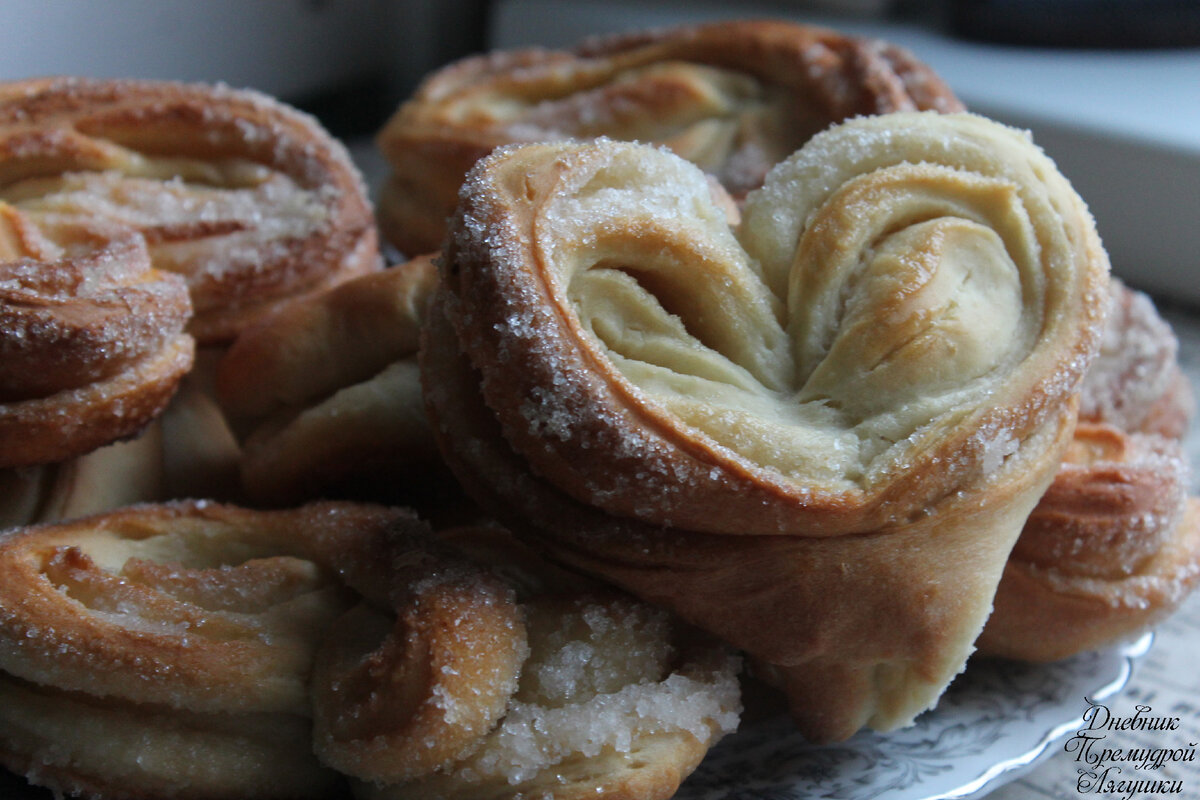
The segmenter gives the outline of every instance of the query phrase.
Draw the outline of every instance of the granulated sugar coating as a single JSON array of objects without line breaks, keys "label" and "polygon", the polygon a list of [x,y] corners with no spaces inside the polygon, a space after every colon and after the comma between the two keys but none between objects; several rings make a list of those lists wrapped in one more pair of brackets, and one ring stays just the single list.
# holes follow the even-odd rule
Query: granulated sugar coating
[{"label": "granulated sugar coating", "polygon": [[[56,180],[44,179],[10,186],[3,195],[27,213],[39,217],[76,218],[143,232],[152,243],[156,266],[185,274],[194,286],[221,279],[229,270],[261,268],[280,257],[271,248],[284,248],[287,241],[306,237],[330,224],[329,204],[318,189],[305,189],[289,177],[249,162],[233,160],[222,164],[159,161],[134,154],[127,173],[111,170],[95,173],[66,173]],[[220,236],[225,241],[220,248],[195,240]]]},{"label": "granulated sugar coating", "polygon": [[919,109],[958,110],[962,105],[935,73],[902,48],[817,27],[772,20],[727,20],[591,39],[565,51],[532,48],[474,56],[448,65],[427,77],[384,127],[378,142],[393,171],[379,201],[384,232],[402,251],[423,252],[440,246],[458,185],[474,161],[504,144],[604,137],[662,145],[706,171],[738,198],[760,185],[768,169],[821,129],[855,115]]},{"label": "granulated sugar coating", "polygon": [[38,225],[26,214],[0,201],[0,469],[61,462],[142,430],[166,405],[182,377],[192,366],[194,342],[184,331],[193,311],[187,287],[182,277],[153,269],[144,239],[132,231],[100,230],[74,220],[44,220]]},{"label": "granulated sugar coating", "polygon": [[[1104,309],[1067,309],[1047,282],[1071,283],[1079,297],[1094,292],[1090,260],[1103,267],[1102,253],[1076,227],[1090,227],[1086,209],[1026,134],[965,116],[934,131],[939,116],[913,114],[909,131],[861,120],[818,135],[773,171],[765,186],[748,199],[741,226],[732,230],[700,170],[660,149],[603,140],[592,146],[502,148],[476,166],[464,183],[454,239],[457,262],[487,267],[465,269],[460,280],[489,296],[491,326],[458,325],[489,401],[513,443],[574,497],[623,516],[656,506],[646,520],[710,531],[723,525],[688,498],[724,496],[736,471],[753,469],[757,482],[804,503],[820,491],[853,498],[934,463],[959,463],[950,452],[922,458],[961,419],[984,425],[988,407],[1005,407],[1004,424],[1044,414],[1075,389],[1096,338],[1089,324],[1069,330],[1071,314],[1098,319]],[[510,198],[508,184],[491,179],[505,164],[539,157],[554,160],[543,179],[545,196]],[[672,430],[701,444],[702,464],[675,456]],[[975,448],[984,475],[994,474],[1004,447]],[[1061,357],[1040,341],[1047,329],[1074,343]],[[619,469],[573,455],[574,450],[610,451]],[[758,533],[763,506],[740,522]],[[1074,202],[1080,218],[1057,213]],[[521,372],[520,389],[501,377]],[[521,397],[515,413],[502,393]],[[712,470],[732,455],[729,473]],[[655,424],[626,424],[644,414]],[[595,377],[595,364],[605,366],[608,378]]]},{"label": "granulated sugar coating", "polygon": [[688,665],[672,670],[678,658],[671,644],[666,613],[624,601],[604,604],[585,601],[564,609],[556,603],[528,606],[531,654],[523,669],[521,685],[502,722],[475,754],[451,772],[468,783],[500,778],[514,785],[536,780],[548,768],[571,758],[600,756],[605,753],[631,754],[641,737],[682,732],[703,743],[735,730],[741,701],[731,664]]},{"label": "granulated sugar coating", "polygon": [[356,597],[345,580],[369,587],[373,563],[391,537],[420,524],[405,511],[333,502],[280,511],[255,511],[214,503],[182,502],[141,505],[73,521],[6,531],[0,538],[0,756],[4,766],[56,791],[77,791],[104,797],[195,797],[327,798],[338,777],[312,754],[310,675],[314,654],[330,629]]},{"label": "granulated sugar coating", "polygon": [[[419,676],[427,669],[434,684],[448,680],[447,665],[480,689],[477,701],[462,691],[454,704],[435,703],[441,711],[435,721],[426,707],[386,705],[397,713],[372,725],[379,752],[364,753],[365,759],[338,761],[339,768],[363,780],[359,790],[365,797],[388,798],[585,797],[635,786],[634,792],[667,798],[696,766],[711,744],[736,728],[740,711],[739,664],[723,646],[684,628],[667,613],[552,566],[501,531],[481,529],[451,531],[449,539],[477,557],[486,556],[498,575],[520,576],[522,621],[506,635],[523,645],[518,677],[490,727],[447,747],[445,734],[421,740],[414,731],[429,729],[421,717],[445,731],[464,704],[491,698],[490,681],[479,668],[500,645],[493,643],[486,653],[468,642],[454,643],[454,629],[471,627],[466,617],[446,620],[439,632],[407,627],[423,640],[406,644],[406,652],[427,662],[410,661],[392,674],[415,692],[424,685]],[[372,765],[384,763],[390,742],[397,778],[389,779]],[[412,583],[413,591],[435,580],[443,567]],[[456,652],[452,659],[438,655],[443,642]],[[316,681],[326,681],[330,673],[318,666]],[[318,736],[325,727],[318,707]],[[379,683],[380,696],[393,690]]]},{"label": "granulated sugar coating", "polygon": [[190,330],[206,343],[227,342],[251,320],[286,298],[319,289],[380,267],[375,229],[362,178],[343,147],[311,117],[256,92],[209,85],[126,80],[45,79],[8,84],[0,94],[0,139],[5,145],[0,174],[9,176],[0,188],[0,199],[23,211],[36,223],[65,219],[100,230],[138,232],[146,238],[155,266],[185,276],[197,311]]},{"label": "granulated sugar coating", "polygon": [[1173,438],[1182,437],[1193,413],[1194,398],[1177,360],[1178,342],[1171,328],[1160,315],[1149,297],[1130,289],[1114,278],[1111,288],[1111,309],[1097,358],[1089,370],[1082,386],[1080,398],[1080,419],[1087,421],[1108,423],[1127,431],[1157,433]]},{"label": "granulated sugar coating", "polygon": [[[1085,203],[1028,135],[975,115],[904,112],[849,120],[821,132],[774,168],[732,220],[700,169],[662,148],[605,139],[504,147],[477,163],[463,184],[441,275],[429,341],[450,335],[440,354],[463,354],[458,366],[427,365],[428,395],[458,468],[485,503],[528,527],[530,536],[562,559],[661,603],[779,669],[802,729],[812,739],[843,739],[863,726],[888,731],[930,708],[965,664],[1023,521],[1053,475],[1071,430],[1080,381],[1099,347],[1109,266]],[[473,399],[457,403],[434,384],[446,379]],[[845,697],[832,709],[821,698]]]}]

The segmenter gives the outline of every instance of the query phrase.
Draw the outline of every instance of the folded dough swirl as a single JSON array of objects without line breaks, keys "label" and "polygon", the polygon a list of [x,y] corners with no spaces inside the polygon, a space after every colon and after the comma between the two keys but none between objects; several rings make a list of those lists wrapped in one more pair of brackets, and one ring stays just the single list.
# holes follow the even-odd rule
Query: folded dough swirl
[{"label": "folded dough swirl", "polygon": [[1085,376],[1081,390],[1080,421],[1055,479],[1030,515],[1008,561],[989,618],[977,644],[981,653],[1035,661],[1059,659],[1138,636],[1176,609],[1200,583],[1200,501],[1190,496],[1191,474],[1181,440],[1194,413],[1194,397],[1177,358],[1178,340],[1149,297],[1113,279],[1109,284],[1112,303],[1099,354]]},{"label": "folded dough swirl", "polygon": [[82,221],[39,222],[0,199],[0,469],[64,461],[140,431],[164,409],[193,363],[195,343],[183,330],[193,315],[187,287],[179,276],[153,268],[145,242],[138,234]]},{"label": "folded dough swirl", "polygon": [[673,27],[591,39],[567,50],[520,49],[464,58],[428,76],[380,132],[377,143],[392,169],[380,197],[380,221],[385,234],[400,249],[413,255],[440,247],[462,178],[477,159],[503,144],[605,136],[616,139],[662,144],[709,172],[738,198],[759,185],[768,170],[822,128],[853,116],[907,110],[962,111],[962,105],[934,71],[901,47],[873,39],[848,36],[820,27],[770,20],[741,20]]},{"label": "folded dough swirl", "polygon": [[81,219],[143,234],[156,267],[183,275],[191,292],[196,315],[189,328],[201,343],[227,343],[251,319],[289,297],[319,290],[351,276],[378,268],[377,236],[362,180],[344,148],[312,118],[260,93],[221,86],[160,81],[44,78],[0,84],[0,197],[36,219]]},{"label": "folded dough swirl", "polygon": [[422,409],[417,361],[421,315],[438,278],[430,256],[425,256],[349,280],[326,292],[293,303],[246,329],[217,363],[215,389],[221,406],[239,432],[244,431],[240,475],[245,492],[258,502],[285,503],[387,484],[407,487],[384,495],[413,504],[452,480],[446,475]]},{"label": "folded dough swirl", "polygon": [[558,556],[666,605],[746,650],[787,686],[795,716],[813,739],[845,738],[863,725],[890,729],[932,705],[969,654],[1020,526],[1051,478],[1073,427],[1079,381],[1097,347],[1107,291],[1107,260],[1084,204],[1028,136],[976,116],[907,113],[855,120],[816,136],[748,196],[741,226],[730,228],[700,170],[665,151],[623,142],[507,147],[480,163],[464,185],[422,356],[428,398],[447,457],[478,498]]},{"label": "folded dough swirl", "polygon": [[361,780],[355,791],[360,798],[454,800],[553,797],[565,800],[602,796],[652,800],[671,797],[713,744],[736,727],[741,706],[737,675],[739,664],[724,647],[661,610],[550,564],[501,529],[472,527],[447,530],[437,539],[412,539],[413,548],[395,560],[393,611],[360,605],[345,615],[319,655],[313,681],[317,754],[327,763]]},{"label": "folded dough swirl", "polygon": [[55,791],[101,797],[209,798],[226,797],[328,798],[339,779],[313,756],[309,680],[314,656],[335,620],[364,593],[386,594],[389,541],[409,528],[422,527],[409,512],[347,503],[320,503],[283,511],[258,511],[207,502],[141,505],[67,522],[12,529],[0,535],[0,763]]},{"label": "folded dough swirl", "polygon": [[1031,515],[1005,568],[995,599],[995,608],[977,643],[982,654],[1034,661],[1051,661],[1137,637],[1178,608],[1200,582],[1200,501],[1186,494],[1191,475],[1178,442],[1158,435],[1124,432],[1110,425],[1081,422],[1058,475]]}]

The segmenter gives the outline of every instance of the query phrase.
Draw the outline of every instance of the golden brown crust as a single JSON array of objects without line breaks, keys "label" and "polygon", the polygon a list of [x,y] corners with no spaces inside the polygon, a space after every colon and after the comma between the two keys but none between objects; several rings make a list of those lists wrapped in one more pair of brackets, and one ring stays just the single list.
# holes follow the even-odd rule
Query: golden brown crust
[{"label": "golden brown crust", "polygon": [[[891,708],[872,721],[879,699],[876,681],[885,674],[877,652],[887,652],[902,674],[905,665],[937,682],[962,664],[946,664],[945,649],[964,636],[973,640],[977,627],[965,632],[935,604],[941,600],[985,617],[1008,546],[980,545],[967,531],[990,530],[1003,520],[963,509],[947,509],[928,526],[958,529],[957,536],[939,533],[934,555],[917,528],[903,542],[895,536],[880,547],[871,547],[880,537],[828,537],[740,536],[736,538],[647,524],[607,514],[580,503],[537,476],[506,442],[492,413],[480,400],[478,374],[453,346],[453,337],[445,326],[440,334],[432,327],[423,356],[430,416],[446,459],[470,495],[543,551],[574,568],[606,579],[654,603],[671,608],[687,620],[753,655],[757,669],[787,691],[800,729],[813,740],[842,739],[865,725],[884,726]],[[960,577],[947,583],[938,572],[943,569]],[[1018,525],[1023,513],[1018,506],[1008,526]],[[435,312],[430,325],[446,325]]]},{"label": "golden brown crust", "polygon": [[[311,609],[321,619],[345,607],[334,574],[356,559],[369,563],[385,526],[410,519],[405,512],[348,504],[321,504],[265,513],[200,501],[181,501],[158,505],[136,506],[83,519],[5,532],[0,573],[0,668],[23,679],[50,683],[71,690],[210,711],[257,709],[305,713],[306,650],[316,646],[299,630],[273,629],[272,606],[308,592],[322,600]],[[117,606],[127,609],[113,618],[109,615]],[[236,570],[221,570],[221,564],[238,566]]]},{"label": "golden brown crust", "polygon": [[1191,474],[1179,442],[1194,412],[1192,393],[1177,359],[1177,340],[1148,297],[1113,279],[1110,286],[1112,310],[1105,327],[1100,354],[1083,380],[1080,421],[1055,479],[1028,519],[1010,557],[997,593],[996,606],[978,643],[982,652],[1033,661],[1055,660],[1132,637],[1152,626],[1178,606],[1200,579],[1200,542],[1193,500],[1187,497]]},{"label": "golden brown crust", "polygon": [[337,777],[317,764],[311,750],[309,679],[313,656],[335,619],[359,598],[387,603],[392,549],[426,530],[408,511],[333,502],[273,513],[194,501],[135,506],[73,521],[6,531],[0,538],[0,670],[11,716],[0,747],[8,765],[22,769],[34,783],[88,792],[97,797],[321,797]]},{"label": "golden brown crust", "polygon": [[447,767],[470,753],[503,716],[528,653],[523,616],[509,587],[468,562],[440,557],[432,545],[419,573],[397,593],[394,621],[367,606],[358,606],[342,618],[323,647],[313,673],[317,755],[327,764],[363,780],[379,783],[402,783]]},{"label": "golden brown crust", "polygon": [[622,797],[631,800],[664,800],[672,795],[715,740],[734,726],[738,709],[735,663],[709,639],[694,639],[661,611],[563,573],[495,527],[449,530],[435,541],[418,542],[400,561],[392,617],[360,606],[345,617],[321,656],[314,678],[317,753],[323,758],[361,781],[362,796],[418,798]]},{"label": "golden brown crust", "polygon": [[756,20],[694,25],[588,41],[569,51],[518,50],[468,58],[430,75],[380,132],[377,142],[394,170],[381,191],[380,217],[385,236],[404,252],[422,252],[440,247],[460,182],[474,162],[497,146],[509,143],[600,136],[664,144],[718,176],[736,197],[759,185],[767,169],[827,125],[858,115],[925,109],[954,112],[963,108],[947,86],[927,67],[902,49],[882,42],[845,36],[826,29],[779,21]]},{"label": "golden brown crust", "polygon": [[64,461],[140,431],[165,408],[182,377],[192,366],[194,342],[183,330],[193,311],[186,288],[179,277],[153,269],[143,240],[135,234],[94,228],[85,224],[38,223],[10,205],[0,202],[0,384],[0,469]]},{"label": "golden brown crust", "polygon": [[[1072,397],[1098,338],[1107,261],[1081,202],[1060,217],[1046,200],[1043,237],[1057,236],[1065,254],[1020,266],[1060,283],[1018,320],[1025,329],[1009,332],[1029,343],[1020,371],[1001,384],[992,373],[974,386],[987,393],[964,425],[911,426],[923,449],[904,454],[904,468],[892,469],[886,455],[866,450],[872,463],[840,482],[787,478],[809,467],[805,453],[753,451],[716,440],[722,420],[710,425],[691,409],[666,410],[685,391],[719,391],[724,380],[652,383],[659,373],[726,347],[731,361],[741,361],[773,398],[816,384],[862,349],[857,335],[879,323],[913,316],[917,336],[930,313],[918,293],[893,292],[885,279],[878,294],[865,295],[857,318],[846,312],[846,341],[827,341],[839,332],[800,328],[804,322],[835,326],[841,318],[820,319],[800,304],[781,311],[787,278],[754,265],[713,207],[679,223],[668,215],[707,198],[706,184],[672,185],[638,207],[636,192],[689,174],[686,165],[655,149],[612,143],[531,145],[507,150],[479,163],[464,193],[435,304],[452,324],[460,347],[481,375],[480,387],[511,445],[563,491],[614,514],[693,530],[813,536],[829,531],[866,530],[924,515],[930,505],[980,476],[971,469],[996,460],[986,446],[1004,430],[1020,439],[1060,413],[1061,403]],[[893,400],[911,410],[913,387],[885,388],[888,381],[925,378],[920,358],[934,355],[918,348],[882,377],[874,368],[849,375],[839,397],[797,398],[813,412],[802,420],[814,429],[865,419]],[[941,133],[960,125],[1002,131],[979,117],[920,116],[862,119],[838,132],[852,160],[858,136],[898,135],[905,123],[931,148],[942,149]],[[598,315],[614,310],[642,314],[632,303],[649,304],[684,322],[679,351],[620,352],[642,344],[613,339],[617,323],[655,325],[640,315],[608,321]],[[811,264],[813,288],[827,307],[837,280],[853,277],[844,264],[824,265],[826,234],[844,231],[815,227],[804,243],[782,235]],[[585,205],[631,174],[630,208]],[[763,211],[737,230],[743,243],[770,221],[774,198],[767,190],[753,196]],[[930,181],[901,162],[895,175],[866,157],[866,172],[885,180]],[[991,143],[972,130],[959,140],[970,158],[992,159]],[[849,403],[858,391],[888,392],[841,416],[824,415],[823,407]],[[789,353],[793,349],[825,347],[829,368],[791,367],[807,353]],[[625,374],[638,359],[660,358],[644,387]],[[887,365],[889,341],[881,335],[862,358]],[[595,288],[599,312],[581,306],[585,280],[608,280]],[[772,241],[751,246],[762,261],[779,261]],[[814,146],[802,164],[826,170],[825,155]],[[828,201],[834,215],[858,199],[839,195]],[[645,282],[646,291],[627,290],[623,269]],[[685,363],[681,370],[696,369],[702,378],[721,365]],[[721,401],[734,413],[750,391]],[[779,192],[801,184],[780,172]],[[1026,143],[1016,132],[1006,132],[1007,144]],[[873,433],[891,455],[888,433]],[[898,145],[881,158],[902,161]],[[940,256],[938,250],[917,250],[921,258]],[[678,195],[681,208],[660,208]],[[747,425],[757,418],[747,412],[736,421]],[[1002,344],[997,359],[1012,359]],[[639,255],[648,241],[658,249]],[[805,387],[783,384],[808,379]]]},{"label": "golden brown crust", "polygon": [[[1098,344],[1108,264],[1083,203],[1025,136],[969,115],[899,114],[856,120],[815,137],[748,198],[741,226],[732,232],[697,169],[658,149],[614,142],[532,145],[499,150],[476,166],[465,185],[421,351],[427,401],[447,459],[481,503],[557,557],[667,606],[769,664],[791,695],[800,726],[812,739],[842,739],[861,727],[894,728],[932,704],[963,664],[986,616],[1008,552],[1070,439],[1079,381]],[[834,686],[837,705],[814,703]]]},{"label": "golden brown crust", "polygon": [[1177,443],[1156,435],[1126,434],[1110,426],[1080,423],[1055,479],[1028,520],[1012,555],[1015,560],[1047,568],[1055,567],[1080,576],[1114,578],[1137,572],[1160,548],[1182,518],[1189,472]]},{"label": "golden brown crust", "polygon": [[1179,606],[1200,580],[1200,505],[1186,494],[1189,474],[1179,442],[1152,434],[1126,433],[1110,426],[1081,423],[1056,479],[1029,518],[1009,560],[997,592],[995,608],[977,644],[983,654],[1033,661],[1051,661],[1132,638],[1147,630]]},{"label": "golden brown crust", "polygon": [[140,232],[147,241],[156,267],[184,275],[197,313],[189,329],[203,343],[228,341],[251,320],[283,300],[320,289],[379,266],[374,225],[361,178],[343,148],[311,118],[261,94],[218,86],[148,81],[47,78],[8,83],[0,87],[0,196],[34,215],[93,219]]},{"label": "golden brown crust", "polygon": [[1200,518],[1195,500],[1190,500],[1185,515],[1167,543],[1134,575],[1113,579],[1078,577],[1015,561],[1006,567],[993,618],[978,641],[981,654],[1032,661],[1052,661],[1135,638],[1160,622],[1180,605],[1200,580]]}]

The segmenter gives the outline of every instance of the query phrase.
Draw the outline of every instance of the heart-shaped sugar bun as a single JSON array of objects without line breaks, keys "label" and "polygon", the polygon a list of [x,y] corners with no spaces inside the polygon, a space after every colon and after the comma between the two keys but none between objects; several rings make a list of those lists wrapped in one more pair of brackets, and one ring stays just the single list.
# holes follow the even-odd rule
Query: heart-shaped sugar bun
[{"label": "heart-shaped sugar bun", "polygon": [[669,607],[748,651],[787,688],[797,720],[814,739],[843,739],[863,725],[890,729],[930,706],[963,665],[988,611],[1001,570],[1023,522],[1052,476],[1073,428],[1079,380],[1094,354],[1107,303],[1107,260],[1083,202],[1028,136],[972,114],[902,113],[854,120],[821,133],[770,173],[762,189],[748,196],[741,222],[732,226],[701,171],[662,149],[609,141],[531,145],[499,150],[476,167],[464,184],[425,338],[426,396],[448,459],[480,500],[555,555]]}]

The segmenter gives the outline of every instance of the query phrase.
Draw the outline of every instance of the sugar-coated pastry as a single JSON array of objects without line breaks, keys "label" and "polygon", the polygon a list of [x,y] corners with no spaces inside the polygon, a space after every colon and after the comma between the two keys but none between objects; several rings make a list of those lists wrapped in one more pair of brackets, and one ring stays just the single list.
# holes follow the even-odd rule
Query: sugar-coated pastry
[{"label": "sugar-coated pastry", "polygon": [[460,528],[445,532],[438,541],[414,542],[413,552],[397,557],[391,612],[361,605],[343,617],[318,659],[313,682],[317,755],[360,781],[355,792],[362,798],[440,798],[450,800],[552,797],[561,800],[602,796],[646,800],[669,799],[715,741],[736,727],[740,706],[736,661],[721,646],[672,620],[666,612],[552,566],[498,529]]},{"label": "sugar-coated pastry", "polygon": [[207,385],[215,353],[208,347],[196,353],[195,366],[184,376],[164,412],[132,439],[115,442],[78,457],[32,466],[0,469],[0,529],[64,520],[111,510],[138,503],[158,502],[171,498],[202,498],[232,501],[241,497],[238,473],[240,450]]},{"label": "sugar-coated pastry", "polygon": [[1177,340],[1149,297],[1111,280],[1112,310],[1105,327],[1100,354],[1083,380],[1079,425],[1056,478],[1029,518],[1009,560],[996,595],[995,608],[978,643],[983,653],[1034,661],[1054,660],[1135,637],[1172,612],[1200,582],[1200,524],[1195,499],[1188,497],[1191,475],[1180,440],[1194,412],[1193,395],[1177,359]]},{"label": "sugar-coated pastry", "polygon": [[306,798],[327,800],[340,794],[339,777],[311,758],[311,720],[296,715],[244,713],[207,714],[148,704],[137,706],[113,699],[61,691],[0,673],[0,763],[26,777],[31,784],[52,788],[59,798],[66,795],[103,800],[170,800],[175,797],[202,800],[249,800],[253,798]]},{"label": "sugar-coated pastry", "polygon": [[87,224],[38,220],[0,200],[0,469],[65,461],[137,433],[162,411],[193,362],[194,340],[183,331],[193,311],[186,287],[179,276],[153,269],[144,240],[138,234]]},{"label": "sugar-coated pastry", "polygon": [[858,115],[925,109],[955,111],[963,108],[942,80],[904,49],[881,41],[846,36],[827,29],[780,21],[756,20],[709,23],[592,39],[571,50],[524,49],[470,57],[431,74],[379,133],[378,143],[392,170],[382,190],[379,212],[384,234],[405,253],[421,253],[440,247],[461,180],[476,160],[501,144],[599,136],[664,144],[714,175],[737,197],[759,185],[767,170],[827,125]]},{"label": "sugar-coated pastry", "polygon": [[257,92],[221,86],[154,81],[46,78],[0,84],[0,198],[36,219],[81,218],[139,232],[147,241],[155,267],[184,276],[196,310],[189,330],[203,343],[229,341],[246,323],[281,301],[327,287],[348,277],[378,268],[377,235],[361,178],[345,150],[314,119]]},{"label": "sugar-coated pastry", "polygon": [[500,149],[476,165],[465,183],[427,321],[421,359],[427,403],[446,458],[482,505],[553,556],[665,606],[744,650],[786,690],[797,723],[811,740],[841,740],[864,726],[893,729],[931,706],[964,664],[987,616],[1005,561],[1029,513],[1053,477],[1074,426],[1079,383],[1100,342],[1109,266],[1084,203],[1026,134],[969,114],[901,113],[852,120],[815,136],[747,197],[741,224],[732,229],[697,167],[657,147],[610,141],[524,145]]},{"label": "sugar-coated pastry", "polygon": [[242,333],[218,364],[216,394],[235,427],[244,431],[241,464],[242,483],[250,497],[262,502],[291,502],[355,482],[371,482],[372,473],[387,472],[387,481],[397,481],[402,474],[411,480],[445,471],[424,414],[416,356],[421,316],[438,278],[430,256],[423,257],[346,282],[325,293],[293,303]]},{"label": "sugar-coated pastry", "polygon": [[1186,496],[1190,473],[1178,442],[1155,434],[1126,433],[1107,425],[1081,423],[1057,477],[1030,517],[1005,568],[995,601],[995,608],[978,642],[981,653],[1024,660],[1051,661],[1130,639],[1146,631],[1177,608],[1200,581],[1200,501]]},{"label": "sugar-coated pastry", "polygon": [[1086,422],[1110,424],[1125,432],[1153,433],[1176,439],[1184,436],[1195,410],[1195,400],[1189,383],[1178,362],[1178,341],[1169,325],[1158,312],[1151,298],[1114,278],[1111,283],[1112,304],[1099,355],[1088,371],[1081,392],[1080,419]]},{"label": "sugar-coated pastry", "polygon": [[377,597],[386,583],[388,537],[421,525],[408,512],[353,504],[315,504],[285,511],[257,511],[199,501],[162,504],[142,505],[68,522],[7,530],[0,540],[0,764],[56,791],[98,798],[328,798],[339,778],[312,756],[309,681],[314,654],[332,623],[361,596],[348,583]]}]

